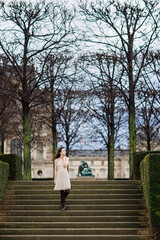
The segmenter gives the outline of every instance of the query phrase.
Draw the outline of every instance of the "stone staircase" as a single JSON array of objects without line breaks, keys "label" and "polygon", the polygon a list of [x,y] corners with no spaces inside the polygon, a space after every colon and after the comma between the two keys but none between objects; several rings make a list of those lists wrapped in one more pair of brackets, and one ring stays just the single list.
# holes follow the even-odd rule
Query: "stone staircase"
[{"label": "stone staircase", "polygon": [[0,203],[0,239],[7,240],[75,240],[151,240],[152,238],[148,222],[146,206],[140,181],[120,180],[115,180],[111,181],[103,180],[71,180],[71,191],[66,200],[67,210],[64,212],[61,211],[60,202],[60,192],[53,190],[54,186],[53,181],[49,180],[47,181],[16,181],[8,182],[2,201]]}]

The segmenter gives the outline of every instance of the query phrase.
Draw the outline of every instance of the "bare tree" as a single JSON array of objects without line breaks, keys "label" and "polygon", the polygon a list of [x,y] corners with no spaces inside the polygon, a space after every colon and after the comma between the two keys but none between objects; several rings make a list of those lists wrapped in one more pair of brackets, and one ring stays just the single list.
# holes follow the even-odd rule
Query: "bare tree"
[{"label": "bare tree", "polygon": [[[36,3],[28,3],[24,1],[18,2],[12,1],[7,4],[1,1],[0,19],[2,27],[0,33],[0,45],[2,50],[13,70],[12,73],[12,78],[15,81],[10,81],[10,85],[9,89],[5,89],[6,93],[11,94],[20,104],[22,108],[23,128],[24,161],[24,173],[23,178],[27,180],[31,178],[30,141],[31,132],[30,125],[30,112],[31,108],[35,107],[37,103],[36,101],[37,95],[36,89],[47,84],[43,77],[45,62],[41,63],[40,60],[40,55],[45,52],[55,49],[57,52],[66,47],[71,43],[73,34],[71,23],[73,18],[73,14],[67,10],[64,4],[53,2],[47,3],[44,1],[40,1]],[[42,90],[40,94],[44,93]]]},{"label": "bare tree", "polygon": [[152,112],[153,112],[157,122],[160,123],[160,51],[158,50],[153,50],[149,52],[148,56],[148,60],[149,64],[148,66],[143,73],[143,76],[142,76],[146,86],[147,86],[148,91],[150,92],[150,96],[154,97],[154,101],[153,103],[152,98],[148,98],[148,102],[152,107]]},{"label": "bare tree", "polygon": [[118,132],[122,123],[122,117],[124,113],[124,104],[121,97],[119,93],[119,89],[117,88],[117,84],[121,79],[123,75],[121,71],[118,66],[117,56],[110,56],[105,53],[99,53],[95,54],[91,54],[81,58],[84,63],[81,68],[88,74],[87,79],[88,77],[89,93],[87,106],[90,112],[90,115],[92,119],[93,131],[99,134],[103,140],[105,144],[108,151],[108,179],[114,179],[114,155],[115,143],[117,139]]},{"label": "bare tree", "polygon": [[67,155],[69,156],[70,150],[70,148],[74,146],[74,144],[75,144],[80,141],[81,137],[79,131],[80,127],[85,123],[87,122],[88,116],[88,110],[85,109],[84,106],[85,91],[78,89],[80,90],[75,90],[68,88],[70,89],[64,89],[60,94],[61,102],[63,103],[63,107],[61,113],[59,121],[59,137],[65,142]]},{"label": "bare tree", "polygon": [[156,92],[151,91],[151,89],[147,88],[146,89],[143,85],[143,89],[141,86],[139,93],[138,91],[138,95],[141,104],[137,110],[137,141],[140,145],[140,147],[144,147],[143,146],[149,151],[154,150],[152,149],[156,148],[159,143],[159,135],[160,125],[158,120],[157,115],[155,117],[154,107],[156,99]]},{"label": "bare tree", "polygon": [[13,124],[11,124],[11,117],[12,119],[15,113],[14,111],[13,113],[13,104],[11,104],[11,99],[5,97],[0,94],[0,132],[1,148],[0,152],[4,154],[4,142],[8,136],[8,135],[12,136]]},{"label": "bare tree", "polygon": [[[18,113],[17,110],[15,103],[13,100],[12,96],[10,96],[6,95],[2,89],[0,89],[0,131],[1,149],[0,153],[4,153],[4,141],[9,137],[7,136],[13,137],[16,133],[17,129],[17,125],[14,120]],[[4,89],[9,88],[8,80],[9,82],[8,76],[10,75],[8,71],[8,62],[6,58],[2,56],[0,58],[0,87]]]},{"label": "bare tree", "polygon": [[84,37],[85,41],[95,44],[100,47],[100,46],[106,49],[105,51],[115,54],[119,57],[119,61],[125,73],[124,77],[121,82],[120,87],[127,105],[129,114],[129,137],[130,159],[130,178],[134,179],[134,154],[136,150],[136,136],[135,113],[135,94],[137,83],[141,76],[143,70],[146,66],[146,60],[148,52],[154,41],[158,38],[159,30],[159,2],[157,1],[144,0],[143,2],[135,2],[137,3],[127,2],[122,3],[115,1],[105,1],[97,0],[99,1],[89,3],[85,2],[80,3],[80,11],[85,17],[87,32],[85,30]]},{"label": "bare tree", "polygon": [[61,115],[64,109],[64,105],[65,105],[67,101],[69,96],[63,94],[66,88],[71,90],[73,86],[73,80],[72,80],[76,70],[73,65],[73,58],[74,57],[69,54],[63,55],[65,54],[48,54],[45,58],[46,63],[45,70],[45,75],[47,79],[48,83],[46,87],[47,91],[43,98],[44,98],[44,102],[46,106],[46,114],[41,116],[42,121],[49,127],[52,133],[53,143],[53,155],[55,155],[57,150],[57,125],[58,125],[60,121]]}]

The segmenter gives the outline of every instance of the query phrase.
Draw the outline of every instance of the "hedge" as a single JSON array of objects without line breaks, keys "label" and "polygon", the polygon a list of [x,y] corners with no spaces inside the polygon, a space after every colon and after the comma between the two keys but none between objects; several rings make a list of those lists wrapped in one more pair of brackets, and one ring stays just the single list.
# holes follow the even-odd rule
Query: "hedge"
[{"label": "hedge", "polygon": [[156,239],[160,239],[160,154],[148,154],[141,163],[140,166],[141,178],[143,186],[144,193],[147,205],[148,211],[148,215],[151,227]]},{"label": "hedge", "polygon": [[8,163],[3,163],[5,162],[0,161],[0,197],[1,195],[3,190],[7,182],[9,174],[9,167]]},{"label": "hedge", "polygon": [[3,154],[1,155],[0,156],[0,161],[5,162],[9,164],[9,176],[8,180],[22,180],[22,159],[19,155],[13,154]]},{"label": "hedge", "polygon": [[151,154],[160,154],[160,151],[143,151],[139,152],[136,152],[134,156],[134,176],[136,180],[140,180],[140,164],[145,157],[146,155]]}]

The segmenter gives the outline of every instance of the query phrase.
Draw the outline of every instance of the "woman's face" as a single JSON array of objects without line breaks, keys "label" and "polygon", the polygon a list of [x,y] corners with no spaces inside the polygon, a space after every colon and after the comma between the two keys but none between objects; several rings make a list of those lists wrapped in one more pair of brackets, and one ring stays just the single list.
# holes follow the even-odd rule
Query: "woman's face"
[{"label": "woman's face", "polygon": [[65,149],[62,149],[60,154],[63,156],[67,155],[66,154],[66,153]]}]

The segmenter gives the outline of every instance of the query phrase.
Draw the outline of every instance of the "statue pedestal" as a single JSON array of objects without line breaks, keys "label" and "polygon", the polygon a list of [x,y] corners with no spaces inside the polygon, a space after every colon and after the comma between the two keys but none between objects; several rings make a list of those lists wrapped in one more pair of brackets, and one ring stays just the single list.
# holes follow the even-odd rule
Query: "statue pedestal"
[{"label": "statue pedestal", "polygon": [[95,176],[77,176],[77,178],[75,179],[80,180],[95,180]]}]

